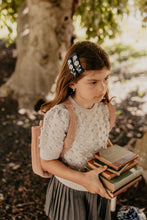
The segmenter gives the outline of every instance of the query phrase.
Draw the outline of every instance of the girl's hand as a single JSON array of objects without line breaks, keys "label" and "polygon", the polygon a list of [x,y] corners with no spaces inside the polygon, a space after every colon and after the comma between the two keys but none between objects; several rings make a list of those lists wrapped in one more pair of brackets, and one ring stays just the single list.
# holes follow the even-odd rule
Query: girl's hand
[{"label": "girl's hand", "polygon": [[112,199],[111,198],[106,191],[101,182],[99,178],[99,174],[106,170],[107,168],[107,166],[103,166],[105,167],[101,167],[84,173],[85,177],[84,179],[84,183],[83,185],[88,191],[92,193],[99,194],[99,195],[108,199]]}]

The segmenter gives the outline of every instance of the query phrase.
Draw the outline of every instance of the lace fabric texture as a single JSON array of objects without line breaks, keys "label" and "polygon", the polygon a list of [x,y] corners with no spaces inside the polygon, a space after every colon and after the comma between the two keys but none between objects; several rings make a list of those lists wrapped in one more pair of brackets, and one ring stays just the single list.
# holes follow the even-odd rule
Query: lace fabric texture
[{"label": "lace fabric texture", "polygon": [[[107,148],[107,142],[109,134],[109,113],[107,105],[101,102],[94,105],[92,109],[87,109],[83,108],[76,103],[70,96],[69,98],[73,105],[76,117],[76,131],[75,138],[72,144],[69,149],[62,158],[62,161],[69,166],[74,169],[81,170],[85,167],[88,161],[93,158],[94,154],[103,148]],[[40,155],[42,159],[49,160],[57,159],[59,158],[63,148],[64,140],[68,131],[70,120],[70,116],[68,111],[63,104],[60,104],[55,106],[46,113],[42,130],[41,129],[40,144]]]}]

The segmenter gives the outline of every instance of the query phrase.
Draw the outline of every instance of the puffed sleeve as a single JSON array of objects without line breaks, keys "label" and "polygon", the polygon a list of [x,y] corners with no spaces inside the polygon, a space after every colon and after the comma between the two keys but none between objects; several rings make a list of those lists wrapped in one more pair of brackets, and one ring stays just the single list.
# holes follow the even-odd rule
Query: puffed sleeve
[{"label": "puffed sleeve", "polygon": [[41,128],[40,142],[40,146],[39,144],[40,150],[40,157],[45,160],[50,160],[57,159],[59,158],[63,148],[63,145],[66,134],[68,130],[70,118],[69,112],[63,104],[60,104],[55,106],[46,113],[45,116],[42,129]]}]

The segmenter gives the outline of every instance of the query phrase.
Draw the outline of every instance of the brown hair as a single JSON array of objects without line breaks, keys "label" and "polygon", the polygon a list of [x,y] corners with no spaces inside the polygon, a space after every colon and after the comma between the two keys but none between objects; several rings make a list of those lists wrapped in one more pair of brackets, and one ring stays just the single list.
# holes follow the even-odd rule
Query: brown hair
[{"label": "brown hair", "polygon": [[[73,55],[73,53],[77,53],[79,59],[82,66],[84,70],[100,70],[104,68],[105,67],[110,70],[110,61],[107,53],[98,45],[92,42],[88,41],[81,41],[83,42],[78,42],[75,44],[68,50],[66,55],[57,80],[56,87],[56,91],[54,99],[46,103],[41,106],[41,111],[45,113],[51,108],[57,104],[58,104],[66,100],[69,96],[73,94],[72,90],[69,86],[72,82],[76,82],[84,76],[84,72],[79,76],[75,79],[68,68],[67,59]],[[108,102],[110,102],[108,94],[108,90],[104,96],[104,100]]]}]

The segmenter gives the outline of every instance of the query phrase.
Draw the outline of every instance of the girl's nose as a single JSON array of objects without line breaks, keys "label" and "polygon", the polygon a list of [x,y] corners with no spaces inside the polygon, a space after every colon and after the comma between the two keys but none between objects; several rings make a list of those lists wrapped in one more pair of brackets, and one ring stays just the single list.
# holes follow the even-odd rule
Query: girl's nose
[{"label": "girl's nose", "polygon": [[101,81],[100,85],[100,89],[103,91],[105,89],[105,85],[104,81]]}]

